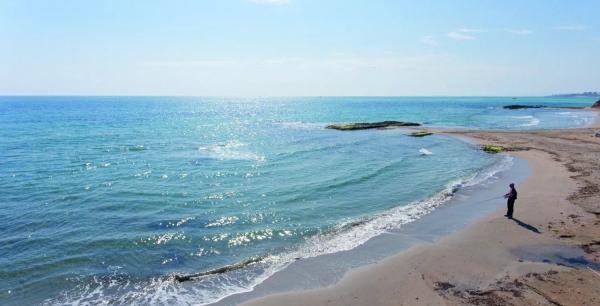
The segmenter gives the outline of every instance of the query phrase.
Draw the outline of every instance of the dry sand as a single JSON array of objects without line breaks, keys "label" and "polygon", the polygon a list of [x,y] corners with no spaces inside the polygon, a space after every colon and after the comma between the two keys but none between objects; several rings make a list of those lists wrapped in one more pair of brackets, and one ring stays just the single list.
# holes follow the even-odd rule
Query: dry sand
[{"label": "dry sand", "polygon": [[528,160],[534,173],[518,187],[519,195],[515,208],[515,220],[503,217],[504,209],[469,226],[465,229],[429,245],[420,245],[375,264],[352,270],[338,283],[332,287],[274,295],[250,301],[248,305],[517,305],[600,305],[600,273],[582,266],[577,268],[520,258],[515,251],[526,248],[537,250],[548,246],[580,248],[585,251],[585,260],[600,263],[600,139],[593,135],[600,125],[590,128],[564,130],[521,132],[450,130],[436,131],[473,139],[479,142],[523,148],[527,150],[510,153]]}]

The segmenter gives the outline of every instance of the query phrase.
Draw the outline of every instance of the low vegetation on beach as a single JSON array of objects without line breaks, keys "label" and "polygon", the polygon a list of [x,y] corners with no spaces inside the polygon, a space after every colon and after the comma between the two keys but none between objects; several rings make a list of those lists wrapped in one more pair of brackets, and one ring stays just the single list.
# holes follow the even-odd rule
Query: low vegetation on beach
[{"label": "low vegetation on beach", "polygon": [[434,133],[426,130],[421,130],[423,131],[417,131],[409,134],[409,136],[416,137],[423,137],[431,135]]},{"label": "low vegetation on beach", "polygon": [[483,144],[485,145],[481,145],[481,150],[482,150],[487,153],[494,154],[505,152],[516,151],[526,151],[530,149],[526,147],[507,147],[498,145],[490,144]]},{"label": "low vegetation on beach", "polygon": [[501,153],[505,151],[505,149],[503,146],[488,144],[486,144],[481,146],[481,149],[485,152],[493,154]]}]

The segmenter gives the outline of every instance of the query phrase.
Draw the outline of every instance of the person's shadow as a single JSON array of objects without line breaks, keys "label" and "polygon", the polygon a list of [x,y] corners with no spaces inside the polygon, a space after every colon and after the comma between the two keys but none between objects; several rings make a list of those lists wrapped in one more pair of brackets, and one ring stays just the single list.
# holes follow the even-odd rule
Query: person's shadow
[{"label": "person's shadow", "polygon": [[518,219],[514,218],[510,218],[514,221],[520,226],[526,229],[535,233],[541,234],[539,233],[542,233],[535,227],[529,224],[523,222]]}]

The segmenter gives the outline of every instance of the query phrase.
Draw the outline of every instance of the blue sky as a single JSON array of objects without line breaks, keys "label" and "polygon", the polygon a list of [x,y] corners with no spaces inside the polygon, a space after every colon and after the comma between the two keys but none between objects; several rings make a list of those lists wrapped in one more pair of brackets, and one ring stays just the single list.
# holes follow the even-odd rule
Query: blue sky
[{"label": "blue sky", "polygon": [[309,95],[543,95],[555,93],[600,90],[600,1],[485,1],[411,1],[293,0],[103,1],[42,1],[0,0],[0,94],[137,95],[281,96]]}]

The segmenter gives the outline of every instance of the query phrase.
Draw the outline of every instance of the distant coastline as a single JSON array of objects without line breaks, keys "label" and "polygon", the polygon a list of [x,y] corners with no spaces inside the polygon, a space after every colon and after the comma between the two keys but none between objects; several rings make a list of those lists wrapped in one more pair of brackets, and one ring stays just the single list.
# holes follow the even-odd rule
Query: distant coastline
[{"label": "distant coastline", "polygon": [[600,92],[593,92],[589,91],[591,92],[574,93],[560,94],[551,95],[547,97],[573,98],[582,97],[589,97],[600,98]]}]

